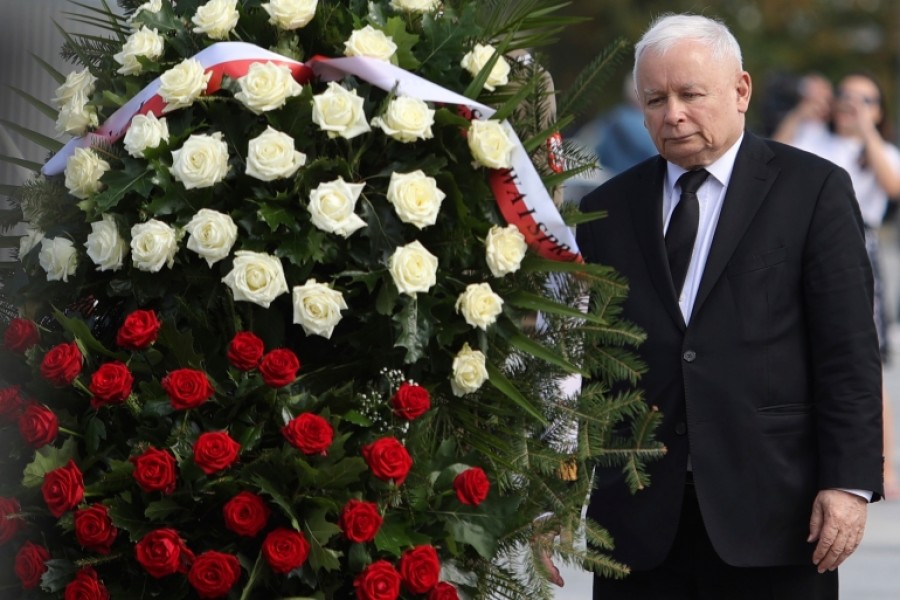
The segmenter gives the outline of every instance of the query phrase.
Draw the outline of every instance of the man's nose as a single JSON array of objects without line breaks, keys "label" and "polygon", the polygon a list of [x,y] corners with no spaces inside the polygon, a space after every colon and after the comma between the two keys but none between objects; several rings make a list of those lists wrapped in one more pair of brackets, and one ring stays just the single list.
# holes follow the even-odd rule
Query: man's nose
[{"label": "man's nose", "polygon": [[665,107],[665,113],[664,117],[667,124],[676,124],[683,120],[684,116],[684,107],[677,97],[671,97],[667,99]]}]

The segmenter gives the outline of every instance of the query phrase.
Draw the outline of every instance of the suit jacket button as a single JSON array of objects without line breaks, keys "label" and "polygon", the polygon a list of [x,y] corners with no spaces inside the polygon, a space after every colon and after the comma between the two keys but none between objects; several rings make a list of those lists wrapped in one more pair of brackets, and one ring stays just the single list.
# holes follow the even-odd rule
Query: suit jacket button
[{"label": "suit jacket button", "polygon": [[686,425],[684,422],[679,421],[675,426],[675,433],[678,435],[683,435],[685,434],[687,430]]},{"label": "suit jacket button", "polygon": [[692,361],[693,363],[696,358],[696,352],[691,350],[688,350],[683,353],[683,358],[686,362],[691,363]]}]

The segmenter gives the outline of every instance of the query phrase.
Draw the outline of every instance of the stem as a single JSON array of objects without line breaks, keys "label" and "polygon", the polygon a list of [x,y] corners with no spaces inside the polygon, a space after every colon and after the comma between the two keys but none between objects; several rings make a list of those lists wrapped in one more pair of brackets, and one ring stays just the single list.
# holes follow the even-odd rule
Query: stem
[{"label": "stem", "polygon": [[69,429],[64,427],[59,427],[59,431],[66,434],[76,437],[81,438],[84,436],[80,433]]}]

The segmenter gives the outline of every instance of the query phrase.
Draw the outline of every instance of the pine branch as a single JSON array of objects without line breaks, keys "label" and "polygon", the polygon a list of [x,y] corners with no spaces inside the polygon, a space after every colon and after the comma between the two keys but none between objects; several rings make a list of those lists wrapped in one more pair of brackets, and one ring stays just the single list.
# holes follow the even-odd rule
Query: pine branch
[{"label": "pine branch", "polygon": [[559,98],[559,114],[570,114],[577,117],[583,116],[585,111],[593,109],[596,98],[604,92],[604,88],[618,65],[622,63],[630,46],[624,39],[619,38],[606,48],[593,60],[584,69],[575,80],[571,87]]}]

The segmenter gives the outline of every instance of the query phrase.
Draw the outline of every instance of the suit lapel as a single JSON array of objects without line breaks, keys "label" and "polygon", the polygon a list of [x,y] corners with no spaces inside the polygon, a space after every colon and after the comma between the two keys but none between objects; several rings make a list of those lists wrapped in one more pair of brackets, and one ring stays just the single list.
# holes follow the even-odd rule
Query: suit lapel
[{"label": "suit lapel", "polygon": [[764,200],[777,174],[777,170],[768,166],[772,153],[762,140],[747,132],[737,155],[730,182],[725,197],[693,308],[693,314],[698,314],[704,302],[723,273],[737,246]]},{"label": "suit lapel", "polygon": [[629,204],[632,210],[634,227],[639,246],[644,255],[644,259],[651,280],[665,307],[674,321],[682,330],[686,327],[675,295],[674,286],[669,269],[663,234],[663,220],[662,211],[663,189],[666,166],[666,161],[659,156],[657,162],[649,162],[647,168],[640,173],[640,190]]}]

